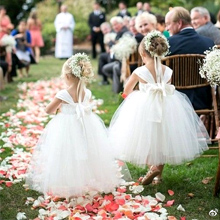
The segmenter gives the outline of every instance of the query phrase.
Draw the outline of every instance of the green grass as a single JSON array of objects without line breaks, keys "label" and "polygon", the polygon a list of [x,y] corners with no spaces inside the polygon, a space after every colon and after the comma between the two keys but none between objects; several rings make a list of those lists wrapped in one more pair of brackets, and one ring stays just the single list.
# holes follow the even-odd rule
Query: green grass
[{"label": "green grass", "polygon": [[[166,196],[166,200],[175,200],[174,205],[167,208],[169,215],[174,215],[178,220],[182,216],[186,216],[187,220],[197,219],[198,220],[214,220],[220,218],[220,199],[213,196],[215,181],[215,176],[217,171],[218,157],[218,150],[210,150],[204,154],[215,154],[217,157],[210,157],[206,158],[202,157],[196,159],[190,163],[176,166],[166,165],[163,174],[163,180],[162,184],[155,186],[150,185],[145,187],[145,189],[142,195],[150,195],[154,196],[156,192],[161,192]],[[5,90],[0,92],[0,95],[7,96],[7,100],[0,103],[0,115],[12,108],[16,110],[16,105],[18,98],[18,93],[17,84],[26,81],[35,81],[39,79],[48,79],[52,77],[56,77],[60,75],[61,67],[64,61],[58,60],[52,57],[45,57],[41,60],[40,64],[31,66],[30,75],[28,78],[20,79],[16,79],[12,84],[7,84]],[[33,191],[25,191],[23,187],[24,182],[13,185],[13,186],[9,188],[1,185],[4,189],[0,191],[0,220],[14,220],[16,215],[19,211],[26,213],[28,219],[33,219],[37,216],[38,210],[32,210],[30,206],[25,206],[26,197],[37,197],[38,193]],[[99,86],[99,81],[101,80],[96,74],[96,81],[89,85],[89,87],[92,91],[94,96],[98,99],[104,99],[104,104],[99,108],[107,111],[106,114],[101,114],[100,116],[104,121],[106,125],[108,125],[114,112],[118,106],[118,96],[111,91],[111,86]],[[147,170],[136,167],[131,164],[127,164],[134,180],[137,180],[140,176],[144,175]],[[209,212],[215,208],[219,209],[218,215],[214,217],[209,217]],[[208,184],[203,184],[202,180],[207,177],[213,177]],[[177,210],[179,203],[185,208],[186,212],[182,212]],[[11,153],[8,149],[1,155],[2,159]],[[169,196],[167,192],[170,189],[175,192],[174,196]],[[97,65],[96,61],[92,60],[93,64],[96,70]],[[188,193],[193,193],[195,197],[190,197]],[[0,139],[0,144],[4,144],[3,143]]]}]

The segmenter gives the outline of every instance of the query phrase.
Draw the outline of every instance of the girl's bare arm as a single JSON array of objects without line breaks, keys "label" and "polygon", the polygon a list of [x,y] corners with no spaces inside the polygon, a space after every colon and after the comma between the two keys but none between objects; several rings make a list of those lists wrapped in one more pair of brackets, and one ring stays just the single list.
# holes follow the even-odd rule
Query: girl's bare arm
[{"label": "girl's bare arm", "polygon": [[135,74],[133,73],[130,77],[127,83],[125,84],[124,91],[125,94],[128,95],[132,92],[135,86],[139,80],[139,77]]},{"label": "girl's bare arm", "polygon": [[56,111],[59,107],[62,101],[60,99],[56,98],[54,98],[54,99],[51,103],[50,102],[46,108],[46,113],[51,114],[56,112]]}]

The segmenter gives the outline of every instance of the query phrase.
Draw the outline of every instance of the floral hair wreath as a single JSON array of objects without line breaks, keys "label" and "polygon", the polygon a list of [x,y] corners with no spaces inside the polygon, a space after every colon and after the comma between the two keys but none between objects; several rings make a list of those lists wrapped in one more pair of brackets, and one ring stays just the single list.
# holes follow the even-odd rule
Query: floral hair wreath
[{"label": "floral hair wreath", "polygon": [[[89,57],[84,53],[77,53],[71,57],[69,63],[68,61],[68,66],[71,70],[72,74],[79,78],[87,81],[91,79],[94,75],[92,69]],[[83,71],[82,72],[82,68],[79,64],[82,62],[86,64],[87,63],[86,67],[88,68],[87,70]]]},{"label": "floral hair wreath", "polygon": [[[158,56],[159,57],[164,57],[168,54],[169,50],[169,46],[170,47],[166,37],[165,36],[160,33],[162,32],[156,31],[152,31],[150,32],[144,37],[144,41],[145,49],[149,52],[152,57]],[[167,44],[167,50],[159,56],[154,52],[149,50],[150,47],[152,42],[151,42],[153,38],[157,38],[158,37],[162,38],[164,39],[166,44]]]}]

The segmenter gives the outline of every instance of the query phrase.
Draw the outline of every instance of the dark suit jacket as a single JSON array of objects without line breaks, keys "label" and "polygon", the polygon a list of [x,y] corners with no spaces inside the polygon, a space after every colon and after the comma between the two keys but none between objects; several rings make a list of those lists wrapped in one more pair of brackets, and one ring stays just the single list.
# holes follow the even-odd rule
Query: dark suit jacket
[{"label": "dark suit jacket", "polygon": [[121,30],[120,31],[116,33],[116,36],[115,41],[117,41],[122,37],[125,32],[128,32],[128,30],[126,26],[123,26]]},{"label": "dark suit jacket", "polygon": [[91,32],[93,31],[93,27],[100,27],[100,26],[104,21],[105,23],[106,18],[105,17],[105,13],[102,12],[98,15],[97,15],[93,12],[91,13],[90,13],[88,21],[91,31]]},{"label": "dark suit jacket", "polygon": [[179,33],[172,36],[168,38],[168,39],[170,46],[170,51],[169,56],[179,54],[204,54],[204,51],[209,49],[214,46],[214,42],[209,38],[200,35],[193,29],[186,29],[179,32]]},{"label": "dark suit jacket", "polygon": [[[193,29],[186,29],[181,31],[177,34],[170,37],[168,39],[170,46],[170,52],[168,56],[179,54],[204,54],[204,50],[208,50],[214,46],[214,42],[209,38],[200,35]],[[209,86],[205,88],[200,88],[185,90],[179,90],[179,91],[184,93],[187,95],[191,102],[195,110],[207,108],[210,108],[211,102],[211,90]]]},{"label": "dark suit jacket", "polygon": [[126,12],[127,13],[123,14],[120,12],[116,15],[119,16],[123,18],[124,16],[128,16],[131,17],[131,13],[130,12],[126,10]]}]

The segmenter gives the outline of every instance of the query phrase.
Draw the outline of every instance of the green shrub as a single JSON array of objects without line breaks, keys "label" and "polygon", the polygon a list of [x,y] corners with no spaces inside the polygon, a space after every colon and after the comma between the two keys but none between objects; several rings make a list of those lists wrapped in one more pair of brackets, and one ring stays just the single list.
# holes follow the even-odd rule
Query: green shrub
[{"label": "green shrub", "polygon": [[44,41],[45,46],[41,49],[41,53],[44,54],[48,53],[50,50],[54,45],[54,43],[56,35],[56,31],[53,23],[45,23],[47,24],[43,24],[43,28],[42,33]]},{"label": "green shrub", "polygon": [[90,33],[90,29],[87,23],[88,22],[76,22],[76,24],[74,32],[74,38],[78,39],[76,40],[81,42],[84,41],[89,34]]}]

